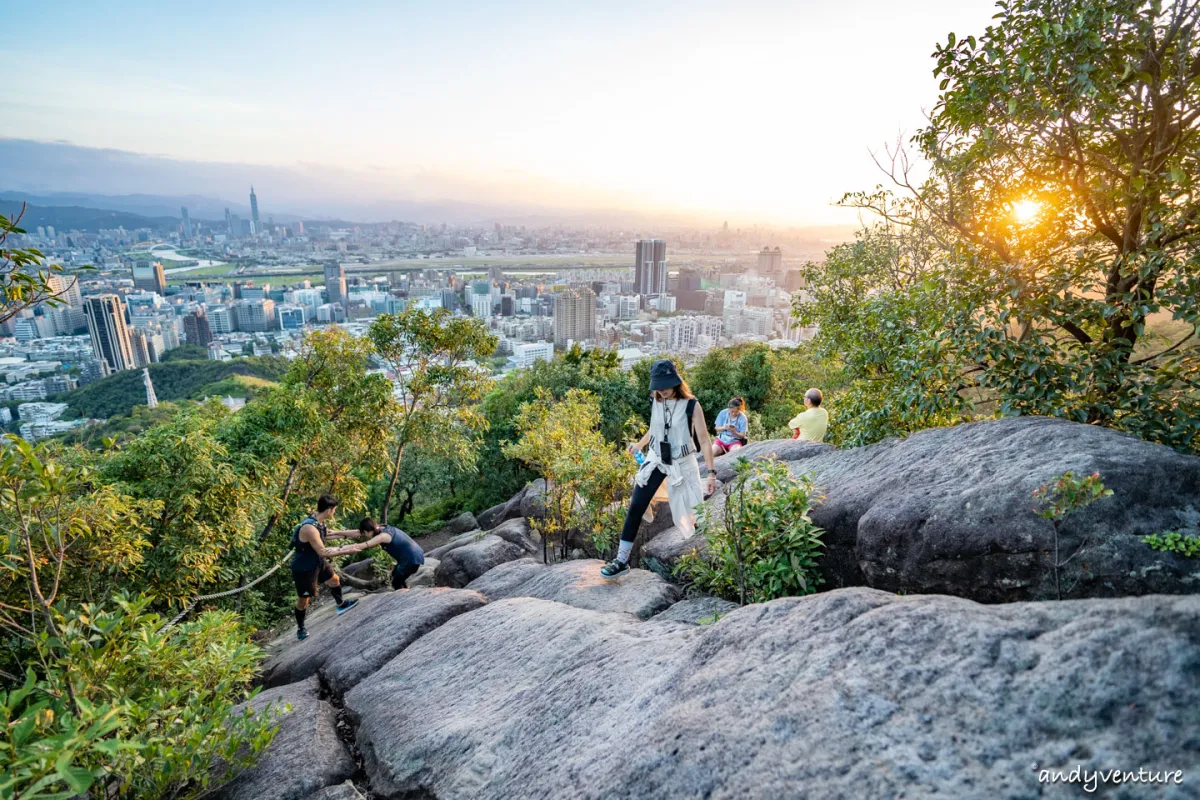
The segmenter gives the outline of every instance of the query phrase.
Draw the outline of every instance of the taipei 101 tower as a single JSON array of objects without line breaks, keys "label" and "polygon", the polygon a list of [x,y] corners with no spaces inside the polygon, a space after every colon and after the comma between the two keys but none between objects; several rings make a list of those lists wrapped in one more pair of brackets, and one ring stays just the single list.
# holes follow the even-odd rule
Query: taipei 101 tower
[{"label": "taipei 101 tower", "polygon": [[250,192],[251,223],[252,233],[257,236],[261,231],[257,198],[252,185]]}]

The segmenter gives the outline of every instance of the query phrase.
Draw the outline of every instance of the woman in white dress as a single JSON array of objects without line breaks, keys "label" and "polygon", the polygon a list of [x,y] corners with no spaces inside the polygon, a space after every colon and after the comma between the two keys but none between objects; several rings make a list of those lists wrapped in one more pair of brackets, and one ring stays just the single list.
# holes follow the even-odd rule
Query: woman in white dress
[{"label": "woman in white dress", "polygon": [[[689,534],[695,530],[696,509],[706,495],[715,492],[714,461],[711,442],[702,409],[670,360],[659,360],[652,365],[650,386],[653,398],[650,429],[639,441],[629,447],[630,454],[649,448],[637,477],[616,557],[600,569],[604,577],[611,578],[628,569],[628,560],[643,516],[661,484],[667,480],[668,501],[675,524]],[[697,453],[703,454],[709,468],[707,491],[702,490]]]}]

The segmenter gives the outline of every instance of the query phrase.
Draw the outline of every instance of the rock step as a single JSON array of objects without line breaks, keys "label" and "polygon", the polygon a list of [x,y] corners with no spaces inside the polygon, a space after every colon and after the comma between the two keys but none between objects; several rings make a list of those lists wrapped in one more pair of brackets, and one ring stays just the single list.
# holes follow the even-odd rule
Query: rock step
[{"label": "rock step", "polygon": [[712,624],[694,626],[587,610],[540,599],[508,598],[451,619],[410,646],[344,697],[373,790],[385,797],[491,798],[632,797],[674,798],[920,797],[936,788],[940,797],[978,798],[1041,796],[1034,764],[1054,769],[1171,768],[1195,779],[1200,760],[1200,597],[1167,596],[987,606],[945,596],[898,597],[864,587],[740,608]]}]

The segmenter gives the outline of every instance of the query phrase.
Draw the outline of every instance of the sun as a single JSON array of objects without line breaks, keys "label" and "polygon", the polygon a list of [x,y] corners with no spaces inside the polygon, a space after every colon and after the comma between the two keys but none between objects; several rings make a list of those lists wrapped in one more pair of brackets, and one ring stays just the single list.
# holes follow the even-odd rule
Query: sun
[{"label": "sun", "polygon": [[1030,199],[1025,199],[1013,203],[1011,206],[1011,212],[1014,219],[1018,223],[1023,225],[1033,222],[1038,216],[1042,208],[1041,203]]}]

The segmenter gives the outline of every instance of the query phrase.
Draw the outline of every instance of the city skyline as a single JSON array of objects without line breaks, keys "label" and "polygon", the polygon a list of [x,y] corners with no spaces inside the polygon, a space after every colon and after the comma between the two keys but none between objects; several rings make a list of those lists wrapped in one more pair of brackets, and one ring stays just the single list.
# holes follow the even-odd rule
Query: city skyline
[{"label": "city skyline", "polygon": [[[24,33],[12,57],[36,65],[21,82],[0,87],[7,136],[150,160],[149,167],[120,178],[119,169],[72,179],[131,181],[113,191],[244,197],[250,182],[273,199],[264,211],[320,201],[330,209],[380,209],[376,218],[405,218],[384,211],[404,203],[440,201],[591,213],[616,209],[738,224],[853,224],[854,213],[829,206],[845,191],[872,187],[880,179],[868,152],[917,129],[937,93],[929,52],[952,31],[974,30],[986,23],[993,9],[987,2],[939,2],[915,10],[867,0],[840,5],[753,3],[733,11],[716,5],[581,6],[564,15],[535,3],[489,7],[419,6],[398,11],[376,5],[282,13],[270,4],[248,7],[218,4],[201,15],[145,4],[97,8],[79,4],[12,5],[5,15]],[[654,126],[629,125],[643,107],[654,108]],[[95,183],[39,187],[59,191],[102,191]],[[0,189],[30,190],[10,177],[0,170]],[[154,49],[134,44],[159,39]]]}]

